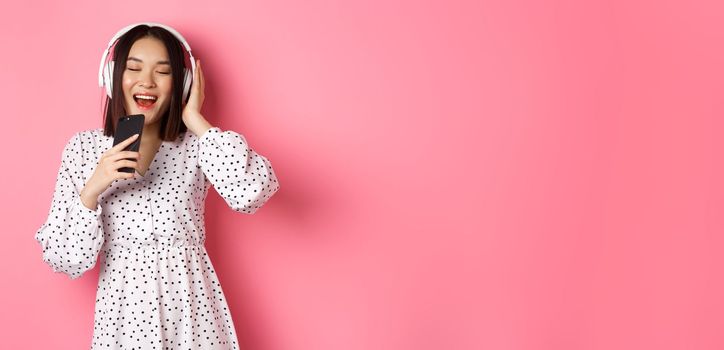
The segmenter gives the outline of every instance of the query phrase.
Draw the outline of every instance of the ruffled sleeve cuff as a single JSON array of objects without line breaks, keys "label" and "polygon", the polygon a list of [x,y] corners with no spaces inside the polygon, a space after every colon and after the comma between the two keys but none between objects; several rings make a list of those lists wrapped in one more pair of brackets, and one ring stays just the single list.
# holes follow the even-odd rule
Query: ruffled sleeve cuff
[{"label": "ruffled sleeve cuff", "polygon": [[211,127],[211,128],[204,132],[199,139],[200,142],[205,146],[209,146],[209,143],[212,138],[218,134],[222,132],[221,131],[219,127]]},{"label": "ruffled sleeve cuff", "polygon": [[93,210],[87,207],[82,201],[80,196],[77,196],[75,202],[75,208],[71,208],[76,210],[83,218],[91,220],[100,218],[102,211],[102,206],[99,204],[97,204],[97,209]]}]

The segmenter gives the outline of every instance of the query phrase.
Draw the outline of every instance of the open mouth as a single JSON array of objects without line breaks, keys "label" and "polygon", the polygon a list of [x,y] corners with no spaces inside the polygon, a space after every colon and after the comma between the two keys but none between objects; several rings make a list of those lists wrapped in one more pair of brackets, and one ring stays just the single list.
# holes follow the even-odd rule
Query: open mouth
[{"label": "open mouth", "polygon": [[140,109],[150,109],[154,105],[157,100],[157,96],[140,94],[136,94],[138,95],[133,95],[133,97],[137,105]]}]

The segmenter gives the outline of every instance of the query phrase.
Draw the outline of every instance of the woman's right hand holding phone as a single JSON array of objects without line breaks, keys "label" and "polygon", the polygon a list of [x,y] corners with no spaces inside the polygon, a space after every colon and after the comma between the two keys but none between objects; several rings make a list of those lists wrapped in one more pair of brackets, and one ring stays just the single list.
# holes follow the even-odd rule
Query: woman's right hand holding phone
[{"label": "woman's right hand holding phone", "polygon": [[[124,151],[122,150],[132,143],[138,138],[138,133],[119,143],[102,154],[96,167],[91,177],[86,183],[80,195],[83,203],[92,210],[96,210],[98,196],[106,190],[115,180],[133,178],[136,176],[135,171],[130,173],[119,171],[120,168],[127,167],[137,169],[137,160],[141,157],[140,152],[132,151]],[[136,161],[130,160],[125,158],[137,159]]]}]

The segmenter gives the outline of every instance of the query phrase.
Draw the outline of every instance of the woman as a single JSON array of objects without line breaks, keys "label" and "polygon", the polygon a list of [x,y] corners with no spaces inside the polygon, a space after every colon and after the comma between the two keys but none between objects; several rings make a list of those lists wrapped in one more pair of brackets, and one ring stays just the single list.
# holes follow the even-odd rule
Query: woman
[{"label": "woman", "polygon": [[[184,54],[180,34],[163,25],[146,23],[133,26],[118,39],[114,47],[112,82],[108,82],[112,99],[106,101],[105,127],[77,132],[65,145],[48,218],[34,236],[43,248],[43,260],[57,272],[62,272],[74,280],[94,266],[101,250],[105,258],[99,273],[92,348],[185,349],[239,349],[238,341],[225,297],[205,248],[204,203],[208,189],[212,185],[230,207],[237,212],[252,214],[280,188],[269,161],[251,149],[242,135],[212,126],[200,113],[204,97],[204,77],[200,61],[196,60],[188,101],[184,104]],[[138,135],[113,146],[113,137],[118,118],[130,114],[145,114],[145,120],[139,152],[123,151]],[[134,167],[135,173],[120,172],[121,167]]]}]

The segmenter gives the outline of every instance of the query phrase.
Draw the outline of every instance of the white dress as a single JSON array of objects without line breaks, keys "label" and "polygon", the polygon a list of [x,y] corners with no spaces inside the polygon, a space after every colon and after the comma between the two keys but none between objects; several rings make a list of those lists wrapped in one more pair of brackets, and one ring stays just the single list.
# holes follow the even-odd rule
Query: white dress
[{"label": "white dress", "polygon": [[75,280],[95,265],[101,251],[105,260],[100,266],[94,317],[94,328],[91,349],[240,349],[227,302],[205,247],[204,203],[210,186],[214,187],[233,211],[249,214],[255,213],[280,187],[269,161],[251,149],[242,134],[213,127],[199,137],[189,130],[181,134],[176,141],[163,141],[145,175],[136,174],[137,178],[117,180],[99,196],[97,210],[91,210],[80,202],[80,192],[92,174],[102,153],[112,147],[113,138],[103,134],[103,129],[91,129],[75,133],[64,148],[48,218],[34,235],[41,247],[43,260],[56,272],[66,274]]}]

